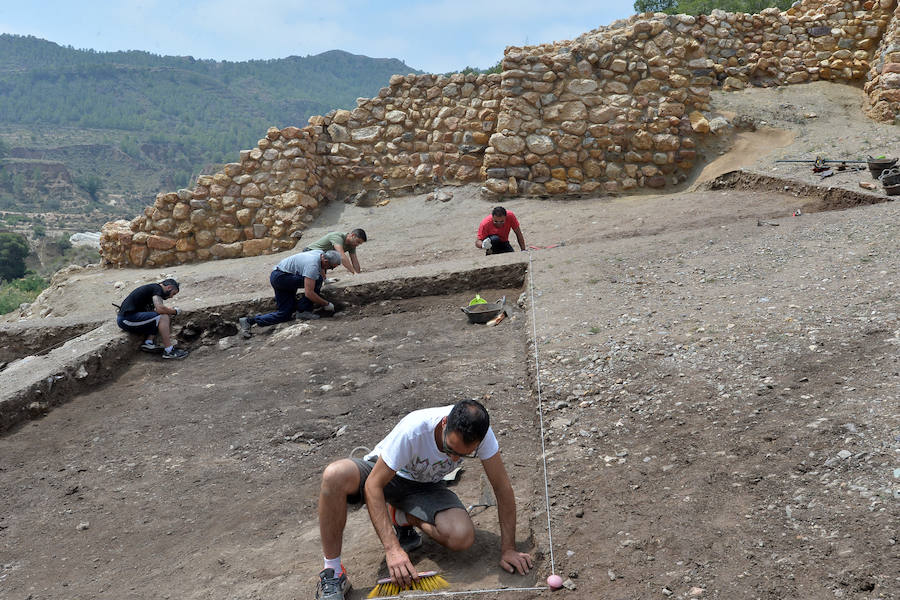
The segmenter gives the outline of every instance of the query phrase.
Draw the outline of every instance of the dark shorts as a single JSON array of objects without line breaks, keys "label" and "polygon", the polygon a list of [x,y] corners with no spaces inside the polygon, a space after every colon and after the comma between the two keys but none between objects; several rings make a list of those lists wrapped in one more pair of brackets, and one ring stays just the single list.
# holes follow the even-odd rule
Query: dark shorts
[{"label": "dark shorts", "polygon": [[490,249],[486,251],[486,255],[515,252],[509,241],[501,241],[498,235],[487,236],[491,239],[492,244]]},{"label": "dark shorts", "polygon": [[118,326],[125,331],[144,334],[155,334],[158,329],[158,323],[161,315],[155,312],[136,312],[125,315],[118,315],[117,320]]},{"label": "dark shorts", "polygon": [[[435,524],[435,514],[448,509],[457,508],[466,508],[453,491],[449,489],[444,481],[433,483],[423,483],[412,481],[396,475],[385,488],[384,492],[386,501],[393,506],[425,522]],[[364,497],[364,486],[368,475],[376,464],[359,458],[352,458],[360,473],[360,486],[357,493],[348,497],[348,504],[362,504]]]}]

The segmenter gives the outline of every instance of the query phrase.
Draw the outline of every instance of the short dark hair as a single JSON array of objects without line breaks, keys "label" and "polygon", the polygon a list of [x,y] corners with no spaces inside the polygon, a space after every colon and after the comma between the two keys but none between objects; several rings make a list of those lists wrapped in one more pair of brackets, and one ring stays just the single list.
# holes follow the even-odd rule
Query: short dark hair
[{"label": "short dark hair", "polygon": [[460,434],[465,444],[480,443],[484,438],[490,425],[490,418],[484,406],[473,398],[459,402],[454,405],[447,419],[445,430],[448,433],[456,432]]},{"label": "short dark hair", "polygon": [[507,212],[505,208],[501,206],[497,206],[493,208],[492,212],[492,216],[500,217],[503,216],[505,217],[507,214]]},{"label": "short dark hair", "polygon": [[171,278],[168,278],[159,283],[161,284],[159,285],[166,285],[174,287],[176,291],[180,291],[180,287],[178,283],[175,279]]},{"label": "short dark hair", "polygon": [[353,229],[350,233],[361,239],[363,242],[367,242],[367,237],[366,233],[363,229],[359,228],[355,228],[357,229]]}]

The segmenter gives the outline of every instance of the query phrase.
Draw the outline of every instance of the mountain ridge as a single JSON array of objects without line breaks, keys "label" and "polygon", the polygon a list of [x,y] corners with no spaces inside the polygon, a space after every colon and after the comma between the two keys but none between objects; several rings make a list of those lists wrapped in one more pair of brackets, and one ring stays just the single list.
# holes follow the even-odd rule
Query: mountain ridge
[{"label": "mountain ridge", "polygon": [[[63,159],[73,184],[62,204],[87,215],[97,226],[109,218],[132,214],[160,192],[186,186],[202,169],[234,160],[241,149],[252,147],[270,126],[305,126],[310,116],[341,108],[355,108],[357,98],[375,96],[393,74],[418,73],[399,59],[366,57],[335,49],[316,55],[234,62],[159,55],[140,50],[108,52],[74,48],[36,37],[0,34],[0,156],[23,159],[43,155],[70,155],[81,146],[93,151],[79,158]],[[15,172],[0,161],[0,210],[41,211],[42,200],[40,164],[30,170],[17,163]],[[101,179],[101,193],[93,198],[75,183],[93,176]],[[95,152],[98,144],[110,148],[109,152]]]}]

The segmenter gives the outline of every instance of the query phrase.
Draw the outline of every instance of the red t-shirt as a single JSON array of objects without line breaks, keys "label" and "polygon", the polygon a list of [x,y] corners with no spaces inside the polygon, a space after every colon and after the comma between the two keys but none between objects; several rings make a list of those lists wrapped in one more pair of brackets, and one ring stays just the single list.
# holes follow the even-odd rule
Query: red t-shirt
[{"label": "red t-shirt", "polygon": [[505,222],[502,227],[496,227],[493,222],[492,215],[488,215],[480,224],[478,228],[477,237],[480,241],[491,235],[495,235],[499,236],[500,240],[505,242],[509,240],[510,229],[519,228],[519,222],[512,211],[507,210]]}]

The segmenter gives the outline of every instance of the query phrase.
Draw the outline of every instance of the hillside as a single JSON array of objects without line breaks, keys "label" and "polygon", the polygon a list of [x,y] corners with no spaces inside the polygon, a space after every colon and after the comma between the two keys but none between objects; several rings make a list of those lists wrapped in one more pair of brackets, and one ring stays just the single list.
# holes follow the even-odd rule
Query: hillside
[{"label": "hillside", "polygon": [[0,170],[0,211],[31,213],[57,212],[76,217],[63,219],[72,227],[97,226],[112,217],[131,216],[158,192],[184,186],[205,167],[234,160],[239,149],[252,147],[269,126],[305,125],[309,116],[340,108],[354,108],[356,98],[374,96],[393,74],[416,72],[398,59],[373,59],[336,50],[313,56],[242,62],[224,62],[158,55],[138,51],[102,52],[74,49],[36,38],[4,34],[0,36],[0,158],[5,157]]}]

